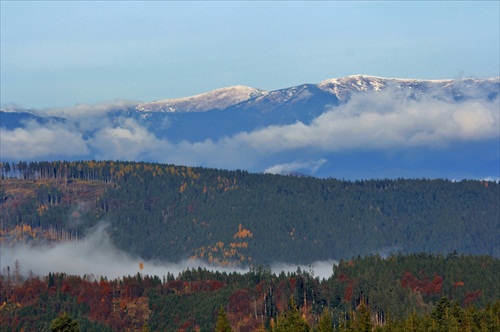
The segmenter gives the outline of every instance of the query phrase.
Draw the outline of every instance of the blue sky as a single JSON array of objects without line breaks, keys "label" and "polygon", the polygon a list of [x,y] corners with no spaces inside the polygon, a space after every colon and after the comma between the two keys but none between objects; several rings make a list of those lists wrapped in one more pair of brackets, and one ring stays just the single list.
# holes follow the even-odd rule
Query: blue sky
[{"label": "blue sky", "polygon": [[94,103],[118,99],[149,101],[193,95],[222,87],[241,84],[268,90],[283,88],[305,83],[316,83],[325,79],[356,74],[364,74],[380,76],[431,79],[500,76],[499,25],[500,2],[461,2],[455,1],[433,2],[289,2],[285,1],[267,2],[125,2],[1,1],[1,101],[3,105],[14,103],[27,108],[41,108],[70,106],[80,103]]}]

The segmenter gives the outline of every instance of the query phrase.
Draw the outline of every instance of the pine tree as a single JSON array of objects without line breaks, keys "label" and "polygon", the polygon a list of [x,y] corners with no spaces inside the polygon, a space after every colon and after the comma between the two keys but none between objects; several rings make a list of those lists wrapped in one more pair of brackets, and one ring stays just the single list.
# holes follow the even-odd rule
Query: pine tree
[{"label": "pine tree", "polygon": [[231,332],[232,330],[230,324],[230,323],[223,308],[221,304],[218,314],[217,322],[216,323],[215,332]]},{"label": "pine tree", "polygon": [[333,325],[332,316],[327,306],[323,311],[319,319],[317,330],[319,332],[333,332]]},{"label": "pine tree", "polygon": [[306,332],[310,331],[309,325],[307,321],[302,316],[293,299],[291,296],[289,303],[289,310],[281,314],[277,319],[275,328],[273,332]]},{"label": "pine tree", "polygon": [[146,321],[143,325],[141,329],[141,332],[151,332],[151,328],[149,326],[148,322]]},{"label": "pine tree", "polygon": [[78,322],[74,319],[72,318],[65,312],[57,318],[52,321],[51,326],[51,331],[56,332],[80,332],[80,328]]},{"label": "pine tree", "polygon": [[352,330],[358,332],[370,332],[373,326],[371,320],[371,315],[370,310],[367,304],[362,300],[360,304],[357,308],[353,315],[354,318],[350,325]]}]

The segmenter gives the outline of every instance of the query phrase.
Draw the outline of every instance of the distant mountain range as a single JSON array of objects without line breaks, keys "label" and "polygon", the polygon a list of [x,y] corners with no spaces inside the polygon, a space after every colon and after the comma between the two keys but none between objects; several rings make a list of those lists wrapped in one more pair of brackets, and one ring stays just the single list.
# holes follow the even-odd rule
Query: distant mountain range
[{"label": "distant mountain range", "polygon": [[[213,162],[206,156],[202,161],[193,156],[193,144],[202,143],[219,147],[223,143],[236,149],[245,140],[244,146],[259,156],[258,160],[248,160],[248,171],[264,171],[276,165],[307,164],[325,160],[326,167],[312,175],[354,177],[391,177],[387,165],[396,176],[429,177],[448,175],[452,177],[498,177],[498,129],[498,108],[500,78],[478,79],[427,80],[385,78],[360,75],[329,79],[316,84],[305,84],[273,91],[268,91],[242,86],[227,87],[190,97],[160,100],[151,102],[77,106],[73,109],[31,110],[2,108],[1,113],[1,127],[5,133],[2,144],[15,144],[15,138],[9,140],[7,136],[19,128],[64,126],[65,130],[79,133],[87,150],[80,154],[34,154],[32,159],[60,158],[65,159],[140,159],[227,168],[241,168],[242,163]],[[140,132],[152,142],[138,147],[138,152],[133,154],[128,151],[120,154],[121,146],[104,150],[105,145],[98,142],[104,131],[117,139],[112,143],[119,146],[119,127],[129,131],[130,144]],[[360,158],[373,166],[371,170],[355,172],[353,165],[360,163]],[[409,159],[430,166],[424,170],[414,170],[414,162],[408,163]],[[190,144],[186,152],[190,157],[180,157],[181,144]],[[1,158],[15,160],[20,156],[7,152]],[[167,158],[173,145],[177,152],[174,161]],[[312,173],[310,169],[287,169],[291,172]],[[259,141],[268,136],[270,140],[261,145],[250,143]],[[444,162],[463,166],[449,168]],[[261,152],[267,146],[272,152]],[[156,147],[155,142],[167,142]],[[217,151],[228,151],[225,146]],[[166,149],[165,154],[158,152]]]},{"label": "distant mountain range", "polygon": [[408,93],[412,96],[428,93],[444,93],[457,101],[467,98],[476,98],[480,97],[495,98],[498,94],[499,78],[486,79],[440,80],[392,79],[362,75],[355,75],[342,78],[325,80],[317,84],[306,84],[273,91],[266,91],[244,86],[236,86],[224,88],[190,97],[174,99],[170,99],[138,104],[136,109],[145,112],[199,112],[213,110],[223,110],[234,107],[241,109],[255,109],[268,111],[297,104],[315,104],[323,106],[335,104],[349,100],[352,94],[362,92],[366,93],[377,92],[387,89],[393,89]]}]

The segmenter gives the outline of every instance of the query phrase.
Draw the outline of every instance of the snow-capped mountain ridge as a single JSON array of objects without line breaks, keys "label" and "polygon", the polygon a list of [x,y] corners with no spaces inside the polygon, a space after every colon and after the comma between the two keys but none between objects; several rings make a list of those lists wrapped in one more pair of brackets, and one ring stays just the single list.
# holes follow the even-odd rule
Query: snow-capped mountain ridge
[{"label": "snow-capped mountain ridge", "polygon": [[24,113],[36,115],[38,116],[39,114],[37,111],[28,109],[20,108],[2,107],[0,110],[1,112],[10,113]]},{"label": "snow-capped mountain ridge", "polygon": [[147,103],[141,103],[135,108],[140,111],[155,112],[175,112],[179,111],[188,112],[201,112],[216,109],[223,109],[249,99],[267,94],[267,92],[262,90],[240,85],[230,87],[222,88],[193,96],[173,99],[168,99]]},{"label": "snow-capped mountain ridge", "polygon": [[[137,105],[136,110],[144,112],[202,112],[216,109],[221,110],[236,107],[243,109],[275,109],[287,104],[300,104],[321,93],[325,99],[334,99],[344,103],[355,93],[376,93],[389,88],[413,94],[423,94],[431,90],[440,91],[449,94],[454,98],[470,95],[467,91],[486,85],[500,85],[500,77],[483,79],[451,79],[435,80],[392,78],[388,78],[366,75],[353,75],[340,78],[326,79],[317,84],[304,84],[272,91],[268,91],[240,85],[219,89],[193,96],[181,98],[161,100]],[[490,86],[487,90],[492,90]]]},{"label": "snow-capped mountain ridge", "polygon": [[396,78],[385,78],[376,76],[364,75],[353,75],[341,78],[328,79],[323,81],[318,84],[318,88],[336,95],[341,100],[346,100],[354,93],[362,92],[366,93],[379,92],[389,88],[400,90],[410,90],[422,93],[431,88],[445,88],[454,85],[455,81],[451,79],[437,80],[412,79]]},{"label": "snow-capped mountain ridge", "polygon": [[411,89],[422,93],[432,89],[443,89],[448,92],[454,89],[465,88],[469,88],[485,84],[500,84],[500,77],[480,79],[469,78],[459,79],[441,79],[435,80],[400,78],[388,78],[366,75],[353,75],[341,78],[328,79],[323,81],[318,84],[319,88],[334,94],[341,100],[348,96],[354,92],[378,92],[390,87],[391,88],[400,90]]}]

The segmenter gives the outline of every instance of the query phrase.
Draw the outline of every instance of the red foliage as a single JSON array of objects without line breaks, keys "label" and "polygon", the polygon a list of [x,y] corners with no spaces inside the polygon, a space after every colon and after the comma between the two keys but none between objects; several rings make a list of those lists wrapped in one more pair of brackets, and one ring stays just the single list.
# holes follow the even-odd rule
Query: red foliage
[{"label": "red foliage", "polygon": [[248,289],[239,289],[230,296],[229,301],[229,313],[236,315],[245,315],[252,312],[252,303],[250,295]]},{"label": "red foliage", "polygon": [[435,273],[432,282],[429,277],[423,275],[423,280],[419,280],[410,272],[406,271],[403,276],[401,280],[401,285],[405,288],[410,288],[414,291],[417,291],[421,293],[426,295],[437,294],[441,293],[442,288],[443,278]]},{"label": "red foliage", "polygon": [[198,327],[195,319],[191,318],[185,322],[181,327],[178,332],[181,332],[195,330],[199,330],[199,327]]},{"label": "red foliage", "polygon": [[295,277],[291,277],[289,278],[290,290],[292,293],[295,292],[296,287],[296,283],[297,281]]},{"label": "red foliage", "polygon": [[167,290],[172,290],[176,293],[183,291],[185,287],[183,281],[179,280],[173,280],[168,282],[162,287]]},{"label": "red foliage", "polygon": [[[117,301],[116,309],[112,299],[114,294],[120,294],[118,283],[111,284],[104,280],[97,282],[93,282],[83,279],[78,276],[69,276],[62,274],[54,274],[51,280],[52,286],[48,289],[48,282],[49,278],[43,281],[36,277],[29,278],[23,283],[4,293],[9,302],[17,303],[16,305],[21,307],[32,304],[39,299],[43,293],[50,297],[63,293],[76,298],[77,302],[88,304],[90,310],[88,318],[94,320],[104,323],[114,330],[119,331],[129,330],[130,326],[130,321],[126,316],[125,312],[122,307],[121,309]],[[16,327],[16,321],[6,324],[12,327]],[[29,317],[23,317],[25,324],[27,319],[32,319]],[[4,324],[0,314],[0,325]],[[130,279],[137,282],[135,278]],[[64,308],[60,308],[59,310],[64,310]]]},{"label": "red foliage", "polygon": [[14,317],[13,322],[12,320],[12,325],[11,325],[13,328],[13,330],[16,330],[20,322],[20,318],[19,315],[16,314]]},{"label": "red foliage", "polygon": [[205,280],[201,281],[189,282],[188,292],[213,292],[218,290],[224,287],[225,283],[221,281],[213,280]]},{"label": "red foliage", "polygon": [[63,284],[61,288],[61,291],[66,294],[70,293],[71,288],[70,287],[68,284]]},{"label": "red foliage", "polygon": [[55,295],[57,292],[57,290],[55,286],[53,286],[49,288],[49,294],[51,295]]},{"label": "red foliage", "polygon": [[184,293],[205,292],[213,292],[218,290],[222,288],[226,285],[224,282],[215,280],[190,281],[189,281],[174,280],[167,283],[162,287],[166,290],[172,290],[176,293]]},{"label": "red foliage", "polygon": [[353,292],[353,281],[349,282],[345,290],[344,295],[344,300],[348,302],[351,300]]},{"label": "red foliage", "polygon": [[25,299],[27,295],[26,292],[25,288],[21,287],[16,287],[12,295],[12,301],[16,302],[21,303],[25,302]]},{"label": "red foliage", "polygon": [[433,287],[430,287],[428,291],[432,292],[436,294],[437,294],[441,293],[442,287],[442,286],[444,279],[440,276],[435,274],[434,277],[432,284]]},{"label": "red foliage", "polygon": [[264,289],[267,285],[266,281],[260,281],[256,286],[255,288],[257,293],[260,294],[262,294],[264,291]]},{"label": "red foliage", "polygon": [[125,290],[124,291],[124,295],[130,299],[138,298],[138,297],[142,296],[142,288],[140,284],[136,281],[135,280],[133,281],[127,282],[124,286]]},{"label": "red foliage", "polygon": [[78,304],[86,302],[85,299],[84,295],[85,294],[81,293],[77,296],[77,303],[80,303]]},{"label": "red foliage", "polygon": [[227,316],[232,326],[239,332],[246,332],[259,331],[262,326],[260,319],[256,319],[257,312],[263,310],[257,302],[263,302],[253,300],[249,289],[239,289],[230,296],[229,301]]},{"label": "red foliage", "polygon": [[341,274],[337,277],[338,281],[342,282],[346,282],[349,281],[349,277],[345,274],[343,273],[339,273]]},{"label": "red foliage", "polygon": [[282,312],[287,309],[288,309],[288,305],[290,297],[291,294],[295,293],[296,285],[296,279],[294,278],[293,283],[288,283],[287,280],[281,280],[278,284],[275,289],[275,293],[276,307],[278,310],[278,312]]},{"label": "red foliage", "polygon": [[465,294],[465,296],[464,305],[468,305],[472,302],[476,300],[482,296],[482,292],[481,290],[477,290],[472,292],[468,291]]}]

